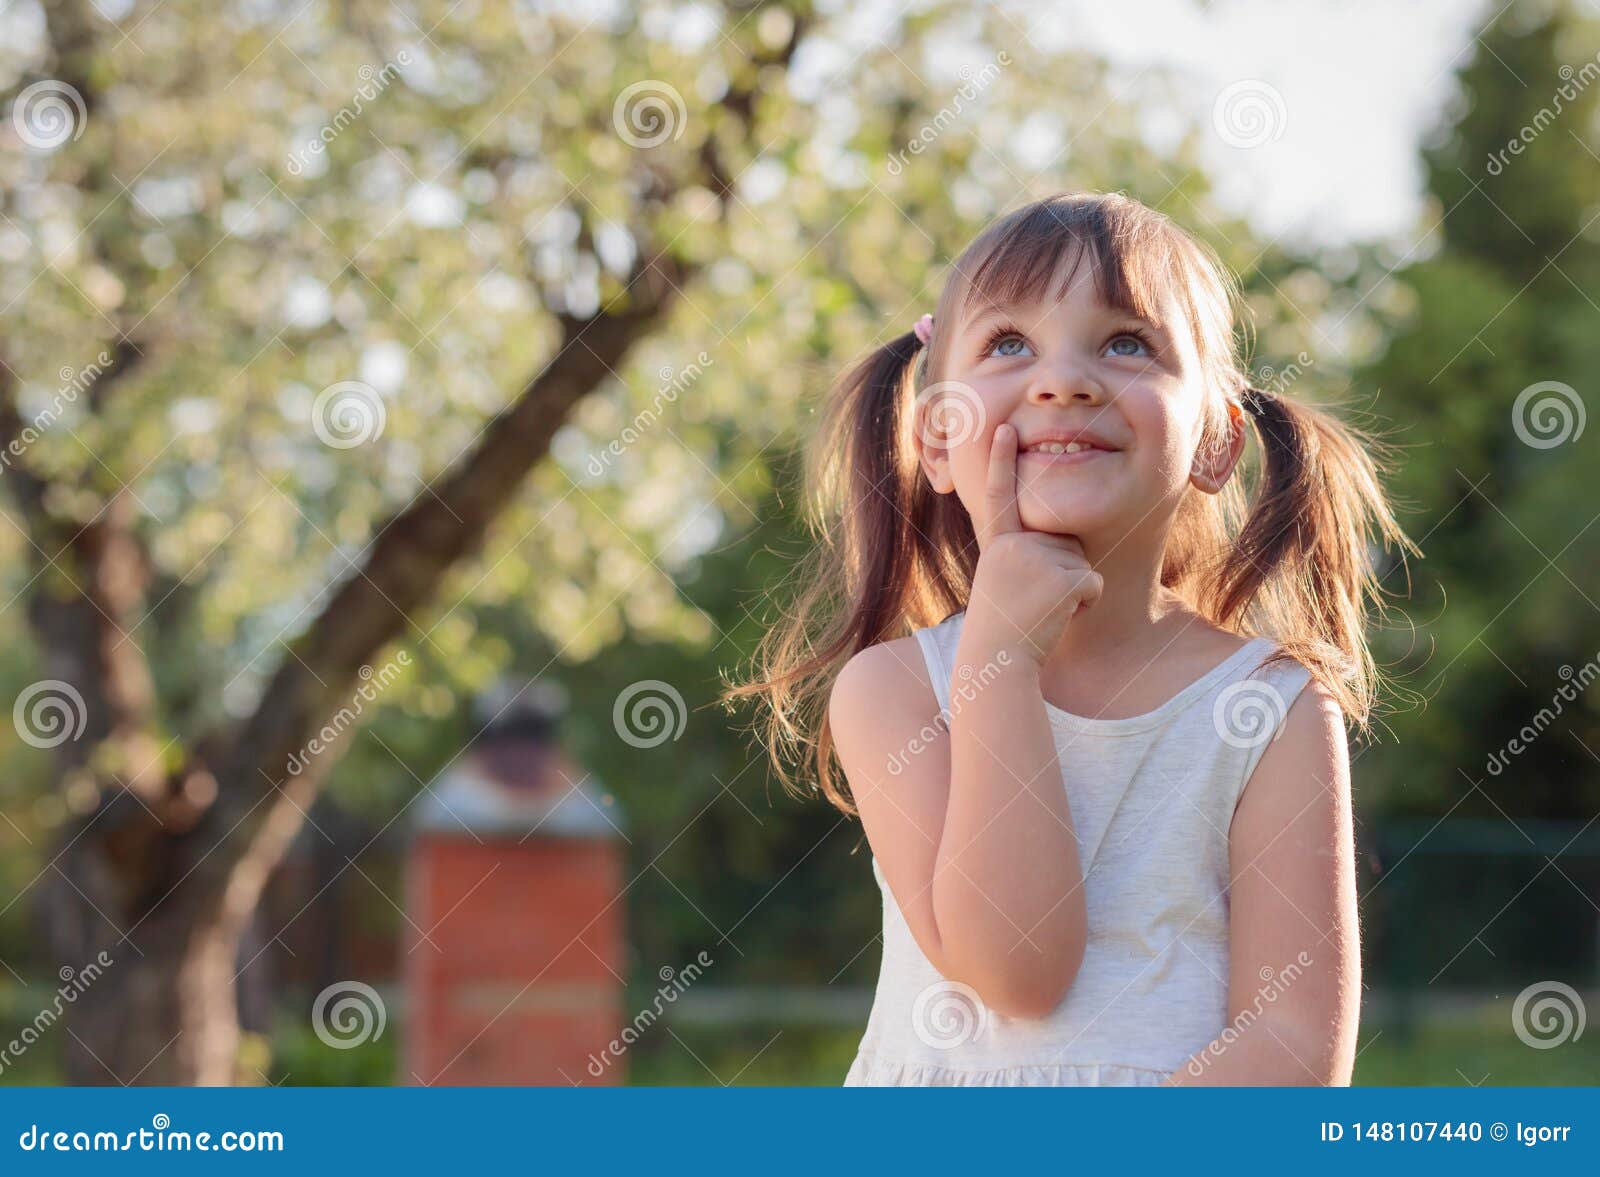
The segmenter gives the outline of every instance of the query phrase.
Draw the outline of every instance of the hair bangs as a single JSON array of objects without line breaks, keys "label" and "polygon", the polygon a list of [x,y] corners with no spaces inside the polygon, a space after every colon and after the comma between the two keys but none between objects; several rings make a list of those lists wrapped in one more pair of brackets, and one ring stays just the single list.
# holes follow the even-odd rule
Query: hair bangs
[{"label": "hair bangs", "polygon": [[966,277],[960,318],[964,321],[970,307],[1002,307],[1064,299],[1087,255],[1097,295],[1105,305],[1161,327],[1167,327],[1164,305],[1169,292],[1180,298],[1171,242],[1154,216],[1142,206],[1069,196],[1030,205],[1003,219],[976,240],[955,268]]}]

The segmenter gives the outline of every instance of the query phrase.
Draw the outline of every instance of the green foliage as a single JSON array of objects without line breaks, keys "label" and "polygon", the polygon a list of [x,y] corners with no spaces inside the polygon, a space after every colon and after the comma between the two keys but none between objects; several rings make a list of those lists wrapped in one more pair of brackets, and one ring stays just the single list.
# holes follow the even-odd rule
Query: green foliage
[{"label": "green foliage", "polygon": [[270,1054],[270,1069],[246,1076],[244,1081],[287,1086],[374,1086],[403,1085],[408,1081],[399,1071],[399,1044],[396,1028],[392,1024],[381,1036],[344,1048],[329,1045],[315,1034],[303,1007],[292,1015],[285,1010],[274,1030]]},{"label": "green foliage", "polygon": [[[1404,453],[1393,487],[1415,511],[1405,521],[1422,546],[1406,628],[1386,635],[1380,652],[1427,703],[1391,717],[1392,737],[1361,763],[1368,803],[1395,812],[1497,817],[1587,817],[1596,808],[1600,713],[1590,693],[1564,703],[1557,723],[1498,776],[1486,771],[1490,758],[1555,699],[1568,678],[1600,655],[1600,613],[1596,607],[1593,571],[1600,563],[1592,473],[1600,453],[1600,430],[1579,428],[1576,414],[1593,405],[1600,341],[1593,291],[1600,276],[1600,234],[1595,233],[1600,162],[1591,146],[1600,90],[1572,73],[1596,65],[1600,28],[1561,10],[1546,22],[1533,10],[1516,7],[1485,32],[1475,58],[1461,73],[1464,114],[1441,131],[1425,158],[1437,219],[1427,242],[1434,252],[1395,271],[1391,342],[1360,379],[1382,389]],[[1560,382],[1576,395],[1537,393],[1519,410],[1518,395],[1541,382]]]}]

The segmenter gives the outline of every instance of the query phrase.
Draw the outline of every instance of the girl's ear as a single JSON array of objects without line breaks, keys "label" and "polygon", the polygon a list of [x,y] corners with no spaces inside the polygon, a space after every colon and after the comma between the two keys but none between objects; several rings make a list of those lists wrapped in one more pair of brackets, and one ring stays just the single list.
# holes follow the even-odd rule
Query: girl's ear
[{"label": "girl's ear", "polygon": [[943,414],[939,412],[939,394],[937,386],[917,398],[913,408],[913,444],[921,467],[931,486],[939,494],[949,494],[955,489],[950,467],[950,439],[945,436],[940,424]]},{"label": "girl's ear", "polygon": [[1244,449],[1245,439],[1244,409],[1236,402],[1228,399],[1226,406],[1228,415],[1227,432],[1223,438],[1204,438],[1191,463],[1190,482],[1204,493],[1216,494],[1225,486]]}]

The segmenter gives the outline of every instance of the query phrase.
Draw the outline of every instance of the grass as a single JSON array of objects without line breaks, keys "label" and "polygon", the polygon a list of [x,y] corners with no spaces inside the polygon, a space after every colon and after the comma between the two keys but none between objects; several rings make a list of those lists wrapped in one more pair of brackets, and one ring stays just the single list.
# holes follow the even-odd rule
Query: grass
[{"label": "grass", "polygon": [[1526,1045],[1514,1033],[1508,1016],[1487,1013],[1457,1022],[1422,1024],[1408,1037],[1397,1026],[1361,1032],[1354,1084],[1364,1086],[1591,1086],[1600,1083],[1600,1036],[1587,1034],[1543,1050]]},{"label": "grass", "polygon": [[630,1086],[837,1086],[841,1084],[861,1038],[860,1029],[768,1026],[727,1029],[699,1026],[670,1029],[660,1026],[626,1056]]},{"label": "grass", "polygon": [[[1420,1022],[1408,1031],[1398,1022],[1363,1025],[1354,1079],[1356,1086],[1593,1086],[1600,1082],[1600,1034],[1586,1033],[1546,1050],[1522,1043],[1512,1028],[1507,1002]],[[627,1083],[636,1086],[840,1086],[860,1040],[861,1027],[766,1024],[734,1026],[673,1025],[663,1020],[624,1055]],[[264,1052],[252,1082],[280,1082],[289,1085],[381,1085],[396,1082],[398,1036],[405,1028],[392,1022],[383,1038],[347,1052],[323,1045],[298,1019],[281,1017],[270,1061]],[[0,1072],[0,1086],[53,1084],[61,1082],[55,1038],[66,1031],[59,1024]],[[34,1002],[0,1002],[0,1044],[12,1038],[26,1023]]]},{"label": "grass", "polygon": [[[1417,1024],[1409,1033],[1398,1024],[1362,1028],[1353,1086],[1593,1086],[1600,1082],[1600,1035],[1583,1035],[1548,1049],[1533,1048],[1520,1041],[1503,1011],[1487,1011],[1467,1019]],[[702,1027],[667,1031],[662,1025],[628,1055],[631,1085],[759,1085],[840,1086],[859,1042],[860,1030],[768,1027],[728,1031]]]}]

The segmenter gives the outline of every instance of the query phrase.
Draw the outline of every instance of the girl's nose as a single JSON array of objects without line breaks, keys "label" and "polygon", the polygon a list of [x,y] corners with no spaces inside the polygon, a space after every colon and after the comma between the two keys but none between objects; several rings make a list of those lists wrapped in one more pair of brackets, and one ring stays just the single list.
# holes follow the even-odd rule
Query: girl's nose
[{"label": "girl's nose", "polygon": [[1038,364],[1027,388],[1027,399],[1032,403],[1064,403],[1078,402],[1097,406],[1106,400],[1106,390],[1085,366],[1065,358],[1054,363]]}]

